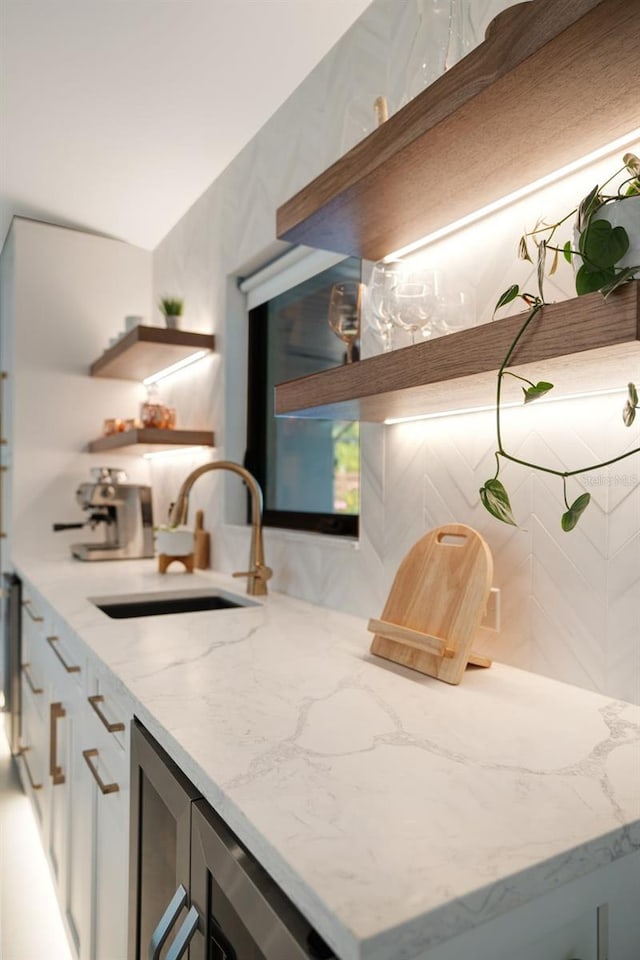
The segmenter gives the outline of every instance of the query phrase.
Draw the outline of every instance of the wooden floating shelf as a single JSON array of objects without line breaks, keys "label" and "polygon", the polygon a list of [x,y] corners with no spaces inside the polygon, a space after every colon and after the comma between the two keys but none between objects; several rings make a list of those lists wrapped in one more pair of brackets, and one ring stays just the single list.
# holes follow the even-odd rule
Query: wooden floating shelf
[{"label": "wooden floating shelf", "polygon": [[640,48],[640,20],[637,3],[626,0],[532,0],[503,11],[491,24],[485,41],[281,207],[277,214],[277,234],[280,239],[375,261],[523,187],[638,127],[638,52]]},{"label": "wooden floating shelf", "polygon": [[[281,384],[275,390],[275,415],[304,418],[374,421],[420,416],[495,405],[496,373],[527,312]],[[547,378],[556,385],[550,399],[584,391],[626,387],[628,380],[637,381],[640,358],[640,281],[632,281],[604,300],[600,292],[543,307],[516,349],[510,368],[534,381]],[[503,394],[505,402],[522,400],[521,388],[513,378],[506,378]]]},{"label": "wooden floating shelf", "polygon": [[90,376],[141,381],[167,367],[182,360],[199,351],[214,351],[215,339],[213,335],[166,328],[139,325],[106,351],[90,367]]},{"label": "wooden floating shelf", "polygon": [[89,452],[94,453],[109,451],[139,455],[173,449],[182,446],[214,446],[214,435],[211,431],[197,430],[144,428],[125,431],[102,437],[89,443],[88,448]]}]

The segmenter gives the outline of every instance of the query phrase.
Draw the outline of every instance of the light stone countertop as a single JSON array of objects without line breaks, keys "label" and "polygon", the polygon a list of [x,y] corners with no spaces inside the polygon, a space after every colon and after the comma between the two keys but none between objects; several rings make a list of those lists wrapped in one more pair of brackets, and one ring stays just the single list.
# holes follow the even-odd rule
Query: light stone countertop
[{"label": "light stone countertop", "polygon": [[274,593],[250,608],[123,620],[110,619],[85,599],[91,596],[213,586],[242,595],[244,582],[207,572],[157,574],[154,560],[86,564],[54,556],[16,559],[16,568],[117,679],[140,719],[343,960],[405,960],[640,848],[640,708],[497,663],[489,670],[468,670],[460,687],[453,687],[371,656],[365,621]]}]

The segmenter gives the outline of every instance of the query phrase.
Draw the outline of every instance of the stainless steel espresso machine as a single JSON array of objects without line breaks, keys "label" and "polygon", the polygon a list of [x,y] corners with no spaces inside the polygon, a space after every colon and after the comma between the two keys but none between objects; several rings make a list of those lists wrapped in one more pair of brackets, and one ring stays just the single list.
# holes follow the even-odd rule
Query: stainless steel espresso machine
[{"label": "stainless steel espresso machine", "polygon": [[81,483],[76,491],[76,501],[88,514],[88,518],[84,523],[64,524],[54,524],[54,531],[89,526],[93,529],[103,526],[105,537],[102,542],[77,543],[71,545],[72,556],[84,561],[125,559],[153,557],[154,553],[151,487],[126,483],[127,475],[123,470],[106,467],[98,467],[91,470],[92,482]]}]

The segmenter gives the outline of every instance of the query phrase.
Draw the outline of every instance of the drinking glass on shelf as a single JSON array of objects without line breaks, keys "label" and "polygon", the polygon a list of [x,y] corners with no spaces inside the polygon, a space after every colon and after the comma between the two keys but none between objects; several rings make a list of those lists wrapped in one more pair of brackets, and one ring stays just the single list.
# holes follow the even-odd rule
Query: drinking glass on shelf
[{"label": "drinking glass on shelf", "polygon": [[363,284],[356,281],[344,281],[332,285],[329,304],[328,319],[330,328],[347,346],[346,363],[353,363],[353,353],[354,345],[360,334],[361,309]]},{"label": "drinking glass on shelf", "polygon": [[396,260],[380,261],[374,265],[367,288],[367,309],[365,315],[369,326],[382,342],[383,352],[387,352],[392,349],[391,334],[394,325],[390,312],[392,292],[406,272],[406,266],[403,260]]},{"label": "drinking glass on shelf", "polygon": [[402,276],[391,293],[389,310],[392,322],[400,328],[410,332],[412,344],[416,342],[416,335],[419,331],[424,340],[446,332],[444,317],[444,300],[442,288],[442,277],[437,270],[427,267],[407,267],[407,273]]},{"label": "drinking glass on shelf", "polygon": [[446,333],[457,332],[475,326],[477,322],[474,292],[470,285],[460,280],[455,281],[451,280],[447,286],[444,298],[445,304],[445,315],[443,323]]}]

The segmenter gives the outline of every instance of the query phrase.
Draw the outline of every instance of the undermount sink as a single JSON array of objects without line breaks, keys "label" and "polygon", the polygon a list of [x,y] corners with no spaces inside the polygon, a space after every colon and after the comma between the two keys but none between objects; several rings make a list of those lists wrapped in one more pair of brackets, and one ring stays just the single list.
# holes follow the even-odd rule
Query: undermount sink
[{"label": "undermount sink", "polygon": [[199,589],[200,590],[163,591],[148,593],[139,593],[87,598],[110,618],[121,619],[171,614],[210,611],[256,606],[255,602],[221,590]]}]

